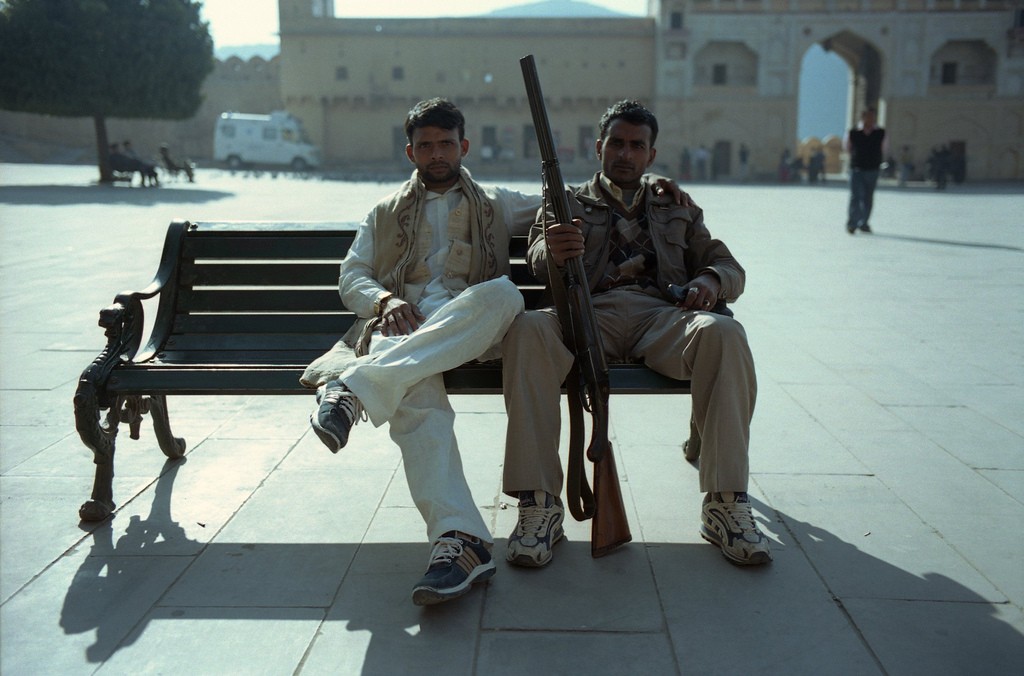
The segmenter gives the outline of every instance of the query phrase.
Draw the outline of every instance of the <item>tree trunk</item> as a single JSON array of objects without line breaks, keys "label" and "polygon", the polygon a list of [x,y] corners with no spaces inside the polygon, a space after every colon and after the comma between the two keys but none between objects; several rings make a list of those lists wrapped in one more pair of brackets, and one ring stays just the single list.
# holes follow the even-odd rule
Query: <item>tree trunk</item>
[{"label": "tree trunk", "polygon": [[106,126],[105,121],[105,116],[101,114],[95,114],[93,118],[96,137],[98,165],[101,183],[113,183],[113,176],[109,161],[109,146]]}]

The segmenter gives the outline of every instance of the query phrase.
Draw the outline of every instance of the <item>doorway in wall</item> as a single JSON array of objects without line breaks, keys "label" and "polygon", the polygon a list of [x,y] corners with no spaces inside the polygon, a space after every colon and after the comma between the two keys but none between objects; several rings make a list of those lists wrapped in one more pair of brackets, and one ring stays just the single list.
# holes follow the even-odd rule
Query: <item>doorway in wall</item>
[{"label": "doorway in wall", "polygon": [[815,44],[809,48],[802,59],[799,83],[797,133],[799,143],[813,137],[822,140],[830,136],[842,137],[849,127],[848,115],[852,73],[850,66],[836,53],[826,51],[821,45]]}]

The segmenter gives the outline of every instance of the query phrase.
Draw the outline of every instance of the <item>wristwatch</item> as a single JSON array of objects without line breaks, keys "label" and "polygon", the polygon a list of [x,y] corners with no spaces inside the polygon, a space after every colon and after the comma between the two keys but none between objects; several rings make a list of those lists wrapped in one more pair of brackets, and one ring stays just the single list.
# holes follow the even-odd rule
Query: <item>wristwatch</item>
[{"label": "wristwatch", "polygon": [[378,297],[374,302],[374,312],[376,317],[381,318],[387,303],[394,295],[389,292]]}]

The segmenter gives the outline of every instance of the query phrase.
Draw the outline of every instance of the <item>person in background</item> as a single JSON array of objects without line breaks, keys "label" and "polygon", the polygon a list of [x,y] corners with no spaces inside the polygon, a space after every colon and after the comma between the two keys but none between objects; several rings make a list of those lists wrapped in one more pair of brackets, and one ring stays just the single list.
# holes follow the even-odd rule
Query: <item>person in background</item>
[{"label": "person in background", "polygon": [[174,160],[170,154],[168,144],[164,143],[160,145],[160,156],[165,168],[171,175],[175,176],[180,172],[184,172],[190,183],[194,182],[194,166],[192,162],[187,159],[180,162]]},{"label": "person in background", "polygon": [[901,150],[899,159],[898,176],[898,184],[901,188],[906,186],[914,169],[913,158],[909,145],[904,145]]},{"label": "person in background", "polygon": [[875,108],[867,108],[862,112],[860,125],[848,132],[846,143],[846,149],[850,157],[850,196],[846,229],[849,234],[855,234],[858,230],[864,233],[872,233],[869,221],[873,206],[873,196],[877,183],[881,164],[885,155],[885,130],[877,125],[877,112]]}]

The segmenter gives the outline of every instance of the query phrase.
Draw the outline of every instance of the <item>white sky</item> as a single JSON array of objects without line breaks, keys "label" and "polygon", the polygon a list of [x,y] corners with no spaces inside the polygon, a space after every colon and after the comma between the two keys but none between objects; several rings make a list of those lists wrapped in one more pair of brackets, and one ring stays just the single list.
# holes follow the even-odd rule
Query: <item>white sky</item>
[{"label": "white sky", "polygon": [[[204,0],[202,16],[210,23],[210,31],[216,47],[239,45],[276,43],[278,39],[278,0]],[[537,0],[447,0],[443,3],[423,0],[389,0],[375,3],[335,0],[335,14],[339,17],[423,17],[438,16],[440,11],[446,16],[471,16],[485,14],[496,9],[530,3]],[[647,0],[585,0],[591,4],[598,5],[626,14],[641,16],[646,14]]]}]

